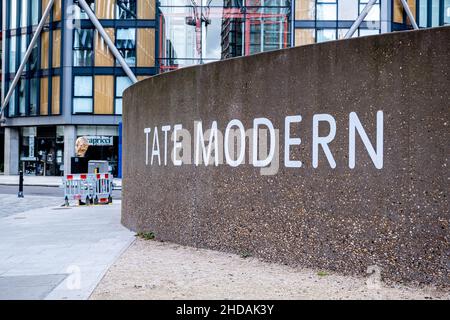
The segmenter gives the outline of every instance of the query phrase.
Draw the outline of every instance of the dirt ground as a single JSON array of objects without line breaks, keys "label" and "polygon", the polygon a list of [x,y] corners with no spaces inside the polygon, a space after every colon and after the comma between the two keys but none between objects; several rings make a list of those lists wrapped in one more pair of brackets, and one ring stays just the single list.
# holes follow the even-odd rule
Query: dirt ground
[{"label": "dirt ground", "polygon": [[92,299],[450,299],[450,292],[439,291],[433,288],[418,288],[395,285],[388,286],[372,276],[366,278],[343,276],[324,271],[299,268],[264,262],[254,258],[244,258],[236,255],[208,250],[191,248],[169,243],[147,240],[137,239],[109,270],[90,297]]}]

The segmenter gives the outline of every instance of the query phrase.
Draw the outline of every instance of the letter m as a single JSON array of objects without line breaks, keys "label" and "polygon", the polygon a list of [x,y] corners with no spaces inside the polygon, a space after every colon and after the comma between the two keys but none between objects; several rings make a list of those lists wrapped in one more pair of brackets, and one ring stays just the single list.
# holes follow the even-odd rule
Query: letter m
[{"label": "letter m", "polygon": [[200,162],[200,146],[201,146],[203,158],[206,167],[209,165],[210,159],[213,144],[214,142],[214,161],[216,167],[219,163],[218,140],[217,127],[217,122],[213,121],[209,137],[209,144],[207,149],[205,143],[203,130],[201,121],[196,123],[196,134],[195,161],[195,165],[198,166]]}]

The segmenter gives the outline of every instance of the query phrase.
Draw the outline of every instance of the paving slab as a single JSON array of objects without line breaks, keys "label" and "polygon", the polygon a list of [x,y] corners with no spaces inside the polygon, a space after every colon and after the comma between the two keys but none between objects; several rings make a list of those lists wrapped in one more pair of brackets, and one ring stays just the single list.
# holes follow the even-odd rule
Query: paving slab
[{"label": "paving slab", "polygon": [[[58,206],[34,209],[23,212],[9,214],[0,218],[0,278],[0,289],[3,293],[1,299],[87,299],[108,268],[134,240],[134,233],[123,227],[120,222],[120,201],[115,201],[112,205],[81,207],[73,207],[63,210],[56,210]],[[36,281],[43,281],[43,285],[36,285]],[[59,282],[55,280],[62,278]]]}]

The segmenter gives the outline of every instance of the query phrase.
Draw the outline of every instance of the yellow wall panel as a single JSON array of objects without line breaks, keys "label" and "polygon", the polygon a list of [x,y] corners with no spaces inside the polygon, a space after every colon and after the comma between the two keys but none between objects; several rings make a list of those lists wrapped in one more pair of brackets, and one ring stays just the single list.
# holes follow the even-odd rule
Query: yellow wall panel
[{"label": "yellow wall panel", "polygon": [[53,44],[52,50],[53,54],[52,55],[52,66],[55,68],[60,67],[61,63],[60,64],[61,58],[61,30],[57,29],[59,30],[53,30],[52,33],[53,41],[52,46]]},{"label": "yellow wall panel", "polygon": [[[106,43],[96,29],[95,34],[95,66],[114,66],[114,57]],[[114,33],[114,29],[110,28],[105,29],[112,41],[114,42],[115,37]]]},{"label": "yellow wall panel", "polygon": [[295,20],[314,20],[315,18],[315,0],[295,0]]},{"label": "yellow wall panel", "polygon": [[[53,21],[61,21],[62,16],[61,15],[61,0],[55,0],[53,7]],[[37,0],[32,0],[35,1]]]},{"label": "yellow wall panel", "polygon": [[394,0],[394,22],[401,23],[403,23],[403,7],[400,0]]},{"label": "yellow wall panel", "polygon": [[60,113],[60,77],[58,76],[53,76],[52,79],[52,100],[51,111],[52,115],[59,115]]},{"label": "yellow wall panel", "polygon": [[139,28],[137,34],[137,67],[150,67],[154,66],[155,62],[155,30],[147,28]]},{"label": "yellow wall panel", "polygon": [[115,5],[116,1],[114,0],[96,0],[95,3],[96,16],[100,19],[114,19],[115,15]]},{"label": "yellow wall panel", "polygon": [[47,31],[41,33],[41,68],[46,69],[50,68],[49,67],[49,32]]},{"label": "yellow wall panel", "polygon": [[94,103],[95,101],[94,110],[95,114],[114,114],[114,76],[95,76],[95,82]]},{"label": "yellow wall panel", "polygon": [[295,29],[295,46],[297,46],[315,43],[315,33],[314,29]]},{"label": "yellow wall panel", "polygon": [[48,115],[48,78],[41,78],[40,83],[40,115]]},{"label": "yellow wall panel", "polygon": [[155,19],[155,0],[137,0],[137,13],[138,19]]}]

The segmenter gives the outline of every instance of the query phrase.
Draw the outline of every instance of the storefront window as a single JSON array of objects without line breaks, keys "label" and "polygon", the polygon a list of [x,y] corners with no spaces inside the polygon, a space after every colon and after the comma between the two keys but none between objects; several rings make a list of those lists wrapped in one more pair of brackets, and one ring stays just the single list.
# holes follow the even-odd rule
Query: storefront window
[{"label": "storefront window", "polygon": [[74,32],[73,47],[74,61],[73,63],[75,67],[80,66],[80,67],[93,66],[93,43],[94,29],[75,29]]},{"label": "storefront window", "polygon": [[116,41],[116,45],[119,51],[124,58],[126,62],[129,66],[136,66],[136,28],[119,28],[117,30]]},{"label": "storefront window", "polygon": [[23,171],[25,175],[32,175],[36,174],[36,159],[37,161],[36,154],[36,127],[21,127],[20,138],[21,141],[20,146],[20,166]]},{"label": "storefront window", "polygon": [[132,85],[132,84],[131,80],[127,77],[116,77],[116,88],[115,93],[116,91],[115,108],[115,114],[121,115],[122,113],[122,99],[123,93],[128,87]]},{"label": "storefront window", "polygon": [[21,128],[20,137],[20,168],[28,175],[53,176],[59,176],[63,174],[64,133],[62,126],[44,126],[42,127],[25,127]]},{"label": "storefront window", "polygon": [[126,19],[136,19],[136,0],[116,0],[116,19],[121,19],[119,20]]},{"label": "storefront window", "polygon": [[93,78],[89,76],[75,76],[74,79],[74,87],[73,110],[74,113],[93,113],[93,83],[92,85]]},{"label": "storefront window", "polygon": [[89,150],[90,160],[104,160],[108,161],[111,171],[113,175],[117,175],[118,169],[118,126],[77,126],[77,136],[79,137],[83,136],[87,138],[90,143]]}]

